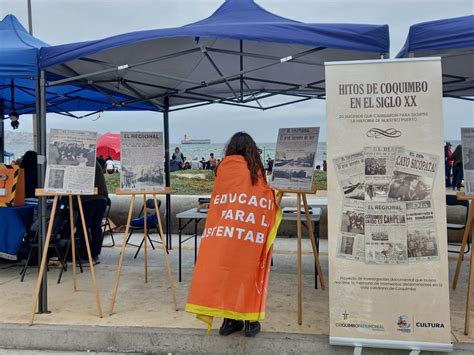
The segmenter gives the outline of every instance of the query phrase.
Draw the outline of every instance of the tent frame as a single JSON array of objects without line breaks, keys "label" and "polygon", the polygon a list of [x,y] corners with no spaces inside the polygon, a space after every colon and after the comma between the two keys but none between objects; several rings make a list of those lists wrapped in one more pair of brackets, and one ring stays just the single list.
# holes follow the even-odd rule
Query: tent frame
[{"label": "tent frame", "polygon": [[[256,78],[246,75],[266,68],[291,61],[304,65],[324,66],[300,59],[306,55],[327,49],[323,47],[314,47],[283,58],[243,51],[243,40],[239,40],[240,51],[235,51],[209,48],[201,46],[131,64],[117,65],[101,61],[84,58],[79,60],[94,62],[111,68],[80,75],[67,65],[62,65],[69,70],[73,76],[57,80],[47,81],[45,69],[41,71],[41,93],[45,92],[47,87],[52,87],[66,85],[89,86],[101,92],[103,91],[99,85],[103,83],[118,83],[136,94],[137,98],[123,101],[114,100],[115,105],[124,106],[136,103],[147,102],[154,106],[163,113],[163,121],[165,153],[165,186],[170,187],[169,114],[170,112],[194,108],[212,104],[219,104],[249,108],[263,111],[313,99],[325,99],[324,88],[314,86],[322,82],[312,82],[305,85]],[[209,81],[198,82],[165,74],[140,69],[141,66],[197,52],[201,52],[203,56],[213,67],[218,77]],[[156,77],[177,80],[191,84],[189,88],[178,90],[165,86],[129,80],[123,78],[111,80],[92,80],[94,76],[122,71],[132,71]],[[209,53],[216,52],[240,57],[239,70],[229,75],[224,75]],[[224,97],[197,92],[198,89],[217,85],[224,84],[232,91],[232,96]],[[172,249],[171,227],[171,196],[166,194],[166,235],[167,245]],[[269,83],[284,86],[281,90],[260,90],[256,92],[251,91],[247,81],[263,83]],[[244,70],[244,57],[249,57],[273,60],[272,62],[255,68]],[[166,90],[166,93],[148,96],[143,95],[137,86],[141,85]],[[261,100],[278,95],[290,98],[285,102],[266,106],[262,105]],[[170,109],[169,100],[174,97],[195,100],[196,103],[186,104]],[[237,91],[229,84],[237,80],[240,84],[240,90]],[[40,95],[42,102],[42,106],[46,105],[44,96]],[[39,131],[41,136],[46,135],[46,129]],[[40,121],[45,121],[45,114],[40,116]],[[156,102],[159,98],[163,99],[164,103]],[[85,117],[100,111],[81,116]],[[244,94],[245,89],[250,92]],[[311,90],[315,93],[307,93]]]},{"label": "tent frame", "polygon": [[[66,64],[62,64],[62,68],[67,68],[71,73],[71,77],[48,81],[46,77],[47,70],[41,69],[40,93],[41,107],[39,137],[46,137],[46,126],[45,93],[47,87],[67,85],[75,85],[92,87],[102,93],[100,84],[109,83],[116,83],[125,87],[130,91],[136,94],[137,98],[121,101],[113,99],[114,105],[125,106],[137,103],[147,102],[156,107],[158,111],[163,113],[163,122],[165,154],[165,186],[169,188],[171,184],[170,173],[170,158],[169,113],[214,104],[235,106],[264,111],[313,99],[325,99],[325,88],[320,86],[325,80],[307,83],[303,85],[253,77],[249,74],[264,69],[289,62],[305,65],[322,67],[324,64],[305,61],[303,57],[326,49],[326,47],[313,47],[286,57],[280,57],[244,51],[244,41],[239,39],[239,51],[205,47],[200,45],[196,47],[130,64],[126,63],[119,65],[88,58],[82,58],[78,60],[93,62],[110,68],[80,75]],[[199,82],[166,74],[140,69],[141,66],[190,54],[201,52],[203,56],[214,69],[217,77],[211,80]],[[188,88],[179,90],[166,86],[130,80],[124,78],[108,80],[100,79],[96,80],[92,79],[99,75],[124,72],[130,71],[155,77],[174,80],[190,84]],[[239,57],[239,70],[229,75],[224,75],[212,57],[211,53],[225,54]],[[198,89],[224,84],[229,88],[232,95],[225,97],[197,92]],[[172,249],[171,224],[171,195],[166,193],[166,238],[168,247]],[[244,57],[272,60],[271,62],[258,67],[245,70],[244,65]],[[264,89],[253,92],[247,82],[268,83],[282,86],[282,90]],[[46,294],[47,285],[45,276],[39,300],[39,313],[47,312]],[[153,87],[167,92],[154,95],[145,95],[140,92],[140,86]],[[261,101],[276,96],[285,97],[288,101],[264,106]],[[184,104],[171,108],[169,103],[171,98],[182,98],[197,102]],[[43,138],[39,138],[41,141],[40,156],[46,156],[46,143]],[[46,204],[42,202],[41,207],[43,220],[45,220]],[[239,81],[239,90],[234,89],[230,84],[235,81]],[[78,118],[86,117],[105,110],[86,114]],[[42,165],[42,177],[44,181],[45,165]],[[40,243],[42,245],[45,231],[41,233]],[[380,52],[380,58],[382,59],[388,54]],[[162,98],[162,102],[157,101]]]}]

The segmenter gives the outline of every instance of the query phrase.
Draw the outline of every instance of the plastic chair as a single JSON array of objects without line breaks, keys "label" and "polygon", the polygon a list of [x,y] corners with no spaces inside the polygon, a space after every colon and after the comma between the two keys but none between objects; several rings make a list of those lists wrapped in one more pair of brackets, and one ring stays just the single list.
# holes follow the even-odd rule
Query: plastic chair
[{"label": "plastic chair", "polygon": [[[69,248],[70,240],[62,239],[60,237],[61,232],[68,220],[68,210],[61,207],[57,209],[54,224],[52,230],[52,237],[48,249],[53,251],[57,256],[61,264],[61,271],[58,277],[57,283],[60,283],[63,272],[67,270],[67,257]],[[28,243],[30,247],[26,261],[20,273],[21,277],[19,281],[23,282],[31,260],[35,252],[38,253],[39,244],[38,235],[38,228],[39,224],[35,222],[30,229]],[[48,206],[48,211],[47,222],[49,222],[51,211],[51,206]],[[66,253],[63,255],[60,251],[66,247]],[[82,265],[79,263],[80,268],[82,273]],[[78,253],[77,246],[76,242],[76,253]],[[28,239],[28,234],[26,238]]]},{"label": "plastic chair", "polygon": [[109,215],[111,207],[111,201],[109,197],[107,197],[107,202],[106,209],[104,217],[102,221],[102,232],[104,237],[107,231],[109,232],[112,240],[112,244],[110,245],[103,245],[103,247],[113,247],[115,246],[115,242],[111,224],[110,222]]},{"label": "plastic chair", "polygon": [[[447,223],[447,229],[449,230],[460,231],[465,229],[467,224],[468,215],[469,209],[469,200],[458,200],[456,195],[446,195],[446,206],[461,206],[465,208],[465,215],[464,222],[459,224],[460,223]],[[470,245],[471,241],[471,234],[467,241],[467,250],[463,253],[469,253],[471,249]],[[453,242],[448,242],[448,245],[454,245],[461,246],[461,243]],[[456,253],[460,253],[460,250],[454,250],[448,249],[448,252]]]},{"label": "plastic chair", "polygon": [[[147,237],[153,250],[155,249],[153,242],[158,243],[163,243],[160,241],[154,240],[149,236],[149,231],[156,228],[157,232],[161,240],[162,238],[158,226],[157,216],[156,215],[155,208],[154,199],[147,199],[146,202],[147,211],[152,210],[152,213],[147,213]],[[126,243],[133,246],[138,247],[134,257],[136,259],[144,243],[144,239],[143,238],[139,246],[128,242],[135,231],[144,231],[144,219],[143,214],[144,210],[143,206],[138,216],[138,217],[132,220],[129,227],[129,234]],[[157,199],[158,205],[158,212],[161,206],[161,201]]]}]

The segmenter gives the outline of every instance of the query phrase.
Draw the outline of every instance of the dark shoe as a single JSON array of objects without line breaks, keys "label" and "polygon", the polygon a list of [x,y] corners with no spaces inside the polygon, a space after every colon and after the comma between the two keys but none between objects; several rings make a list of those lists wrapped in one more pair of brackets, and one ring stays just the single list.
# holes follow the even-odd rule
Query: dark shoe
[{"label": "dark shoe", "polygon": [[245,321],[245,328],[244,332],[246,337],[255,337],[261,330],[261,325],[258,321],[252,322],[249,321]]},{"label": "dark shoe", "polygon": [[222,325],[219,330],[219,334],[222,336],[227,336],[235,332],[240,331],[242,330],[244,326],[244,322],[240,320],[236,320],[224,318],[223,324]]}]

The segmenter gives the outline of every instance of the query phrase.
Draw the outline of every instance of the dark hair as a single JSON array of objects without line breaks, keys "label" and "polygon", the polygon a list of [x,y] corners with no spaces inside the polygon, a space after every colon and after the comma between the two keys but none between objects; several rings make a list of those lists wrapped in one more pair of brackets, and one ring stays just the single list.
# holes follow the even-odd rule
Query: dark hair
[{"label": "dark hair", "polygon": [[[259,176],[260,174],[265,180],[264,168],[260,156],[260,151],[257,146],[255,142],[250,135],[244,132],[238,132],[234,134],[226,145],[225,149],[224,156],[237,155],[243,156],[247,160],[247,165],[250,171],[251,179],[253,185],[257,184]],[[216,173],[217,175],[217,168]]]}]

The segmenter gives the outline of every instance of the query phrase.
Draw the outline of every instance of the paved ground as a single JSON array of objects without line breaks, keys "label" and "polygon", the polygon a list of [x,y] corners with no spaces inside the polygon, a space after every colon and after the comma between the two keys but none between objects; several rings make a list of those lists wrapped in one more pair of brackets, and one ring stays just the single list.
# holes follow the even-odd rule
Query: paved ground
[{"label": "paved ground", "polygon": [[[148,251],[148,266],[149,282],[144,284],[144,260],[142,251],[137,259],[132,258],[136,249],[132,247],[127,249],[121,281],[114,314],[108,315],[114,278],[122,236],[116,234],[117,244],[116,248],[104,248],[101,257],[101,264],[96,267],[104,318],[98,318],[94,295],[91,290],[91,279],[88,270],[78,276],[78,292],[72,292],[72,276],[70,271],[64,274],[63,281],[59,285],[55,282],[59,271],[53,268],[48,274],[49,292],[49,308],[53,313],[46,315],[36,315],[35,324],[54,325],[66,328],[70,326],[86,326],[86,330],[93,326],[112,327],[122,326],[171,329],[180,328],[182,333],[190,332],[190,339],[202,338],[208,342],[217,337],[203,338],[205,326],[191,315],[182,311],[185,303],[194,261],[194,242],[190,239],[183,247],[183,282],[178,284],[178,254],[177,249],[170,251],[170,257],[180,311],[176,312],[172,306],[170,290],[166,275],[162,249]],[[297,324],[296,301],[297,290],[296,239],[278,238],[275,244],[274,261],[270,281],[267,313],[268,317],[263,323],[263,336],[267,337],[269,347],[284,335],[289,343],[299,337],[307,335],[320,341],[321,351],[327,349],[328,321],[328,290],[314,289],[314,268],[309,240],[303,240],[303,322],[301,326]],[[0,272],[0,325],[17,324],[22,327],[27,323],[36,276],[37,268],[31,267],[23,284],[19,280],[19,266],[1,264]],[[466,336],[463,333],[467,275],[467,263],[465,263],[458,289],[451,292],[452,333],[453,342],[464,343],[474,343],[474,335]],[[327,246],[324,239],[321,243],[321,262],[327,280]],[[450,258],[450,275],[452,275],[456,259],[454,253]],[[37,352],[7,352],[0,349],[0,354],[31,354]],[[243,346],[239,339],[230,339],[230,346]],[[473,348],[466,344],[468,350],[458,350],[464,353],[474,353]],[[220,324],[218,319],[213,326],[215,330]],[[138,242],[142,236],[137,235],[133,241]],[[41,326],[23,329],[42,329]],[[316,340],[304,340],[312,343]],[[341,350],[340,354],[347,353]]]}]

